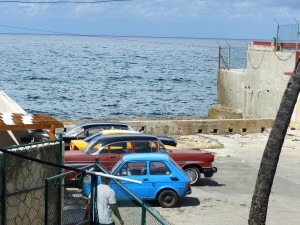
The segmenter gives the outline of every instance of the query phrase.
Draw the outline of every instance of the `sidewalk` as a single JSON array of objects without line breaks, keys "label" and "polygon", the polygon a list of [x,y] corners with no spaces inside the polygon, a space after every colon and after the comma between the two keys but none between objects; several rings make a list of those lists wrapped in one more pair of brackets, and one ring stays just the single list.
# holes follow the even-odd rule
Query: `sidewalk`
[{"label": "sidewalk", "polygon": [[[264,133],[252,134],[242,136],[240,135],[223,136],[213,135],[200,135],[203,137],[211,139],[224,145],[224,148],[206,149],[216,154],[214,165],[218,167],[218,171],[212,178],[208,179],[203,178],[202,184],[192,188],[193,193],[182,201],[176,208],[170,209],[158,209],[164,217],[174,224],[179,224],[232,225],[247,225],[253,192],[255,187],[256,179],[263,152],[269,136],[269,132],[265,131]],[[295,224],[300,224],[300,216],[298,210],[300,207],[300,202],[298,199],[300,187],[300,131],[296,130],[288,130],[280,157],[269,201],[267,220],[266,224],[270,225]]]}]

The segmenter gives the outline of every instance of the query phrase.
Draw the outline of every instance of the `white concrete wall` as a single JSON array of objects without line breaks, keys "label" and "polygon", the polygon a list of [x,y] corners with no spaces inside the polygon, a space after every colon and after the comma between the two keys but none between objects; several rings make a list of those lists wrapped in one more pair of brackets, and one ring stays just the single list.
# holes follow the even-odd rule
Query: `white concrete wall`
[{"label": "white concrete wall", "polygon": [[274,118],[277,112],[285,89],[290,78],[291,77],[283,74],[286,72],[293,72],[295,65],[295,53],[285,52],[286,53],[281,52],[267,51],[269,50],[260,51],[248,49],[247,72],[245,78],[246,83],[248,84],[248,88],[249,94],[247,98],[249,100],[246,106],[246,112],[245,117],[254,118],[267,118],[269,117]]},{"label": "white concrete wall", "polygon": [[230,107],[240,109],[243,113],[243,118],[275,118],[277,112],[285,89],[290,77],[291,76],[284,75],[285,72],[293,72],[295,65],[295,53],[287,52],[275,52],[270,49],[265,48],[254,49],[252,45],[248,50],[247,70],[243,72],[236,70],[220,70],[218,73],[218,104],[225,107]]},{"label": "white concrete wall", "polygon": [[4,92],[2,91],[0,91],[0,112],[4,112],[19,113],[26,113],[25,110],[24,110],[14,101]]},{"label": "white concrete wall", "polygon": [[[25,130],[23,131],[11,131],[10,133],[7,131],[0,131],[0,147],[6,147],[8,146],[21,144],[28,143],[28,140],[30,140],[31,136],[29,131]],[[4,92],[0,90],[0,112],[22,113],[26,114],[26,111],[24,110],[13,100]]]},{"label": "white concrete wall", "polygon": [[218,73],[218,104],[227,107],[241,109],[244,103],[244,99],[245,93],[244,87],[245,85],[243,84],[245,77],[245,72],[242,70],[220,70]]}]

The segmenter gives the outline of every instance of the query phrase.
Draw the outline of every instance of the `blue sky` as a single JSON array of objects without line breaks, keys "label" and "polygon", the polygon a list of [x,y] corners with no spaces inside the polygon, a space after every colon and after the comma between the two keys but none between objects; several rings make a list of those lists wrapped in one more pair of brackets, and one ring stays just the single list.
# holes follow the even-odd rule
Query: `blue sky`
[{"label": "blue sky", "polygon": [[[296,24],[300,19],[300,7],[299,0],[227,0],[136,0],[95,3],[75,4],[66,3],[54,4],[39,4],[34,2],[61,1],[59,0],[18,0],[32,2],[31,4],[9,3],[0,0],[0,33],[12,33],[31,32],[31,31],[5,27],[10,26],[67,33],[105,35],[134,36],[177,37],[216,38],[251,39],[272,39],[276,34],[277,21],[280,24]],[[68,0],[71,1],[93,1],[91,0]]]}]

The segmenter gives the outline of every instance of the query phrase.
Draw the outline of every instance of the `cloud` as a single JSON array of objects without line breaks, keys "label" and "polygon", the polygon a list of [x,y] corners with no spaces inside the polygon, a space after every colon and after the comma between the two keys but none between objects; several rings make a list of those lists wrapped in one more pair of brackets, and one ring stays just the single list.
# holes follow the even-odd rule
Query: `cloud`
[{"label": "cloud", "polygon": [[42,14],[49,9],[49,5],[47,4],[39,4],[33,3],[25,4],[19,3],[18,5],[20,8],[21,12],[22,12],[26,15],[31,17],[34,16],[40,15]]},{"label": "cloud", "polygon": [[270,34],[276,25],[275,19],[281,24],[291,24],[300,21],[300,5],[297,1],[287,0],[250,0],[154,0],[132,0],[130,1],[119,1],[94,4],[89,3],[81,4],[8,4],[6,8],[4,3],[0,5],[0,20],[4,21],[15,21],[15,24],[21,25],[27,19],[28,23],[37,24],[39,20],[42,26],[56,27],[65,25],[62,29],[71,29],[75,32],[80,32],[80,28],[84,32],[88,32],[89,27],[94,32],[96,26],[101,27],[101,33],[125,34],[128,35],[132,34],[153,35],[157,32],[161,35],[188,35],[201,36],[204,32],[206,36],[225,36],[227,32],[231,36],[236,36],[234,32],[238,34],[242,28],[247,35],[253,34],[253,29],[258,30],[261,26],[261,33],[266,34],[268,29]]},{"label": "cloud", "polygon": [[[87,19],[85,18],[116,20],[137,20],[156,21],[160,20],[169,21],[193,21],[202,19],[215,21],[222,19],[237,19],[260,20],[274,17],[281,18],[286,18],[300,15],[300,4],[295,0],[250,0],[224,0],[220,1],[216,0],[155,0],[148,1],[144,0],[133,0],[131,1],[121,1],[92,4],[88,3],[84,4],[23,4],[19,4],[18,6],[24,16],[37,16],[46,15],[64,18],[66,16]],[[45,0],[45,2],[50,1],[54,0]]]}]

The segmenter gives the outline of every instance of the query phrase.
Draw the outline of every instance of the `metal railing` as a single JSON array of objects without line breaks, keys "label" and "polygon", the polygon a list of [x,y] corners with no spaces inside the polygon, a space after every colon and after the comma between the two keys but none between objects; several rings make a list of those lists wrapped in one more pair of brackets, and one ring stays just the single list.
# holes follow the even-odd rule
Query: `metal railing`
[{"label": "metal railing", "polygon": [[233,69],[245,69],[247,65],[247,46],[243,47],[233,47],[229,45],[225,46],[219,46],[219,62],[218,69],[224,69],[228,70]]}]

